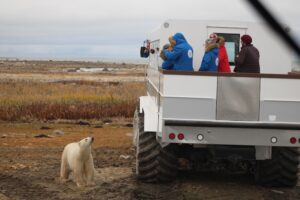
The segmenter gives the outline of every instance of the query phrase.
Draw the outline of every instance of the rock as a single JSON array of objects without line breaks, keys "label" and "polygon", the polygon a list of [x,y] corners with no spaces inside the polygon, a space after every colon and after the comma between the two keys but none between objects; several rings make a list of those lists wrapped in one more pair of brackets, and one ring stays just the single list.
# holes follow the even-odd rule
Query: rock
[{"label": "rock", "polygon": [[39,129],[44,130],[48,130],[52,128],[45,126],[43,126]]},{"label": "rock", "polygon": [[96,124],[95,122],[93,127],[96,128],[103,128],[104,125],[102,121],[97,121]]},{"label": "rock", "polygon": [[283,191],[275,190],[270,190],[273,192],[279,194],[284,194],[284,192]]},{"label": "rock", "polygon": [[55,130],[52,132],[56,135],[60,136],[64,135],[64,132],[60,130]]},{"label": "rock", "polygon": [[132,156],[128,155],[120,155],[120,158],[127,159],[128,159]]},{"label": "rock", "polygon": [[85,120],[80,120],[75,124],[84,125],[89,125],[90,126],[91,125],[90,122],[89,122]]},{"label": "rock", "polygon": [[39,134],[34,136],[36,138],[53,138],[51,136],[44,134]]},{"label": "rock", "polygon": [[67,72],[77,72],[78,69],[68,69]]},{"label": "rock", "polygon": [[7,138],[8,135],[6,134],[2,134],[1,138]]},{"label": "rock", "polygon": [[19,169],[23,169],[27,167],[28,166],[26,166],[23,164],[17,163],[19,164],[12,165],[11,168],[16,170]]},{"label": "rock", "polygon": [[124,126],[128,127],[133,127],[133,124],[131,123],[129,123]]},{"label": "rock", "polygon": [[105,119],[104,118],[103,123],[107,124],[112,123],[112,120],[110,119]]}]

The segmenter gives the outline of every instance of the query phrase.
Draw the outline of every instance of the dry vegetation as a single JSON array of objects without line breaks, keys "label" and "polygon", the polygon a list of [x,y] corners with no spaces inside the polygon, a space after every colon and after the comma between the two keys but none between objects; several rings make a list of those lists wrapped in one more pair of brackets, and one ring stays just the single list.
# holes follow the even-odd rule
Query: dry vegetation
[{"label": "dry vegetation", "polygon": [[23,82],[10,81],[0,83],[0,120],[11,121],[51,120],[58,119],[101,119],[115,117],[132,117],[137,101],[138,97],[144,94],[144,83],[136,82],[129,83],[125,82],[121,83],[117,82],[111,83],[80,82],[66,83],[52,83],[30,82]]},{"label": "dry vegetation", "polygon": [[18,60],[0,59],[0,73],[17,73],[15,74],[23,73],[51,73],[56,72],[60,73],[65,72],[73,72],[77,69],[84,67],[93,68],[118,68],[122,71],[123,70],[133,69],[133,68],[137,69],[141,68],[141,64],[136,64],[105,62],[97,61],[99,62],[79,61],[50,61],[52,60],[46,61],[38,60],[34,61],[30,60]]},{"label": "dry vegetation", "polygon": [[[123,63],[119,64],[115,63],[95,62],[59,61],[22,61],[0,60],[0,120],[7,121],[20,121],[25,122],[61,119],[98,119],[98,120],[116,117],[131,118],[133,114],[137,101],[138,97],[144,94],[143,72],[144,66],[140,65]],[[98,68],[107,69],[102,72],[92,73],[87,73],[77,72],[76,70],[81,68]]]}]

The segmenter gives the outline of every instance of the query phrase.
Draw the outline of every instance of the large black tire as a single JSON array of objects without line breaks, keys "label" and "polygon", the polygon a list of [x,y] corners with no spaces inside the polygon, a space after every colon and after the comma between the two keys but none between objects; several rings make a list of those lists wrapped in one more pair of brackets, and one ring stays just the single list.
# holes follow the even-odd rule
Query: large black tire
[{"label": "large black tire", "polygon": [[265,186],[272,187],[292,187],[296,185],[298,177],[297,178],[298,171],[299,159],[299,154],[297,148],[293,148],[273,147],[272,152],[272,160],[257,161],[256,165],[255,178],[257,183]]},{"label": "large black tire", "polygon": [[138,121],[138,127],[139,133],[137,137],[136,146],[136,172],[138,179],[144,182],[149,183],[153,183],[170,182],[176,177],[177,173],[177,159],[175,150],[175,146],[169,145],[163,149],[159,144],[156,139],[156,134],[153,132],[144,132],[144,119],[143,114],[139,114]]}]

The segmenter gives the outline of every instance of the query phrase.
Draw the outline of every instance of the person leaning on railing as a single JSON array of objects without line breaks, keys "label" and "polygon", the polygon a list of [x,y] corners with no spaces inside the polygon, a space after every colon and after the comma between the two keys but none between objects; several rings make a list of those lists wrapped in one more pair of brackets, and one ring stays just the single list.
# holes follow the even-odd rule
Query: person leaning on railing
[{"label": "person leaning on railing", "polygon": [[252,39],[250,35],[243,35],[241,38],[242,47],[241,50],[235,59],[235,63],[236,67],[234,68],[234,72],[255,73],[260,73],[260,66],[259,61],[260,55],[258,49],[254,47],[252,43]]},{"label": "person leaning on railing", "polygon": [[162,51],[160,56],[162,57],[164,61],[167,61],[173,64],[172,70],[174,70],[193,71],[193,49],[187,41],[182,33],[177,33],[173,36],[169,37],[169,41],[171,45],[172,49],[171,51],[167,49],[166,49]]},{"label": "person leaning on railing", "polygon": [[218,57],[219,61],[218,66],[218,72],[229,73],[231,72],[228,56],[225,45],[225,41],[224,37],[220,37],[222,36],[218,37],[217,42],[219,46],[219,53]]},{"label": "person leaning on railing", "polygon": [[163,46],[163,50],[160,53],[160,57],[162,58],[163,62],[161,67],[163,68],[161,69],[168,70],[173,70],[174,66],[173,62],[172,62],[169,60],[167,60],[163,52],[164,50],[171,51],[173,50],[172,46],[170,44],[166,44]]},{"label": "person leaning on railing", "polygon": [[211,38],[210,38],[205,41],[205,53],[202,59],[199,71],[216,72],[218,71],[218,59],[219,49],[215,39]]}]

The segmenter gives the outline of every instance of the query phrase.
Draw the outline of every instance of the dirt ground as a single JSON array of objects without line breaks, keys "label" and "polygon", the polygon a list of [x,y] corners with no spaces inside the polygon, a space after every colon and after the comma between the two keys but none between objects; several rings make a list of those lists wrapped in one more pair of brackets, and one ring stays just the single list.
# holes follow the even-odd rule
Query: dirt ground
[{"label": "dirt ground", "polygon": [[[19,123],[0,123],[0,200],[10,200],[61,199],[73,200],[82,199],[109,199],[122,200],[131,199],[135,200],[166,199],[191,200],[195,199],[224,200],[282,200],[286,199],[293,200],[300,199],[300,188],[264,188],[255,185],[252,177],[244,175],[206,174],[194,174],[190,172],[181,172],[177,180],[169,184],[145,184],[138,181],[135,176],[134,171],[135,161],[134,154],[134,149],[131,143],[132,139],[132,131],[131,124],[125,120],[122,124],[107,123],[100,125],[95,124],[85,125],[78,123],[33,123],[29,124]],[[96,186],[92,187],[79,188],[71,181],[64,183],[59,182],[60,158],[63,148],[66,144],[76,141],[90,135],[96,139],[93,145],[94,164],[98,173],[96,179]]]},{"label": "dirt ground", "polygon": [[[168,184],[145,184],[138,181],[135,175],[135,152],[132,143],[132,125],[129,119],[118,119],[114,121],[95,122],[58,120],[51,122],[14,123],[0,122],[0,200],[77,200],[88,199],[139,200],[165,200],[169,199],[178,200],[300,200],[300,188],[266,188],[255,185],[252,175],[234,175],[211,173],[194,174],[188,171],[180,172],[177,179],[173,182]],[[85,81],[102,82],[143,81],[143,66],[126,64],[78,62],[28,61],[18,61],[0,60],[0,81],[60,82]],[[92,136],[96,139],[93,145],[93,153],[95,166],[98,173],[96,177],[96,186],[92,187],[79,188],[71,181],[64,183],[59,182],[60,160],[64,146],[68,143],[78,141],[87,136]],[[98,73],[76,72],[81,68],[97,67],[107,69]],[[117,71],[111,70],[118,67]]]}]

